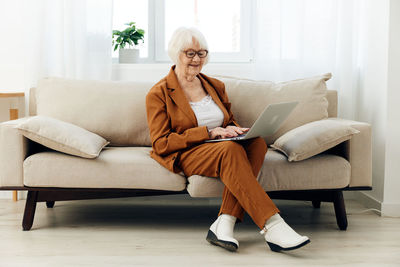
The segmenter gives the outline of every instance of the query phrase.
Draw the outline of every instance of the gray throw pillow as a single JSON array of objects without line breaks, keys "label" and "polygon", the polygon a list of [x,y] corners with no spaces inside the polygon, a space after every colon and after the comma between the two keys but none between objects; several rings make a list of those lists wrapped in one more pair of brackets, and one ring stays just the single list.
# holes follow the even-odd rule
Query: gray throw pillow
[{"label": "gray throw pillow", "polygon": [[53,118],[45,116],[33,116],[33,117],[15,126],[25,137],[52,149],[65,153],[85,158],[96,158],[104,147],[110,143],[100,136],[75,125]]},{"label": "gray throw pillow", "polygon": [[350,139],[353,135],[360,132],[350,126],[335,120],[326,119],[308,123],[287,132],[277,139],[271,146],[272,148],[282,152],[287,156],[289,161],[298,161],[306,159],[318,154],[331,148],[346,140]]}]

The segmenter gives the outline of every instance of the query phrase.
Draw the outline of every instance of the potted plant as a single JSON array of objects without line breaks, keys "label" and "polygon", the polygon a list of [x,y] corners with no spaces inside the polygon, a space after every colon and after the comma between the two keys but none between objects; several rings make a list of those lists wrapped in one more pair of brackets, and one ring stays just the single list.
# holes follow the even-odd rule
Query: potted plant
[{"label": "potted plant", "polygon": [[113,30],[112,38],[113,36],[112,44],[115,52],[119,47],[119,63],[134,63],[138,61],[139,57],[139,49],[133,48],[138,45],[140,41],[144,42],[144,36],[145,30],[136,28],[135,22],[131,22],[124,24],[129,26],[123,31]]}]

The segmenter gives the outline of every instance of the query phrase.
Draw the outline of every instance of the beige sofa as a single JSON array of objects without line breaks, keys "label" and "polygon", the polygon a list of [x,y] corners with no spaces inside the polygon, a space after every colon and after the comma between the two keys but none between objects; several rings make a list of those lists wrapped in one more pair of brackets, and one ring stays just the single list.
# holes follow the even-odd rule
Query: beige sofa
[{"label": "beige sofa", "polygon": [[[145,97],[153,83],[66,80],[59,78],[48,78],[39,81],[38,86],[30,90],[29,116],[44,115],[75,124],[101,136],[110,142],[95,159],[87,159],[51,150],[24,137],[15,127],[30,117],[6,122],[0,124],[0,190],[28,190],[23,222],[23,230],[29,230],[32,226],[37,202],[45,202],[50,209],[56,201],[80,199],[121,197],[170,194],[188,194],[193,197],[220,197],[224,186],[219,179],[199,176],[184,177],[182,173],[176,174],[168,171],[149,156],[151,148],[145,112]],[[316,79],[322,93],[322,116],[349,125],[361,132],[350,139],[324,152],[307,159],[290,163],[285,155],[273,149],[269,149],[258,179],[260,183],[272,198],[303,200],[312,201],[314,207],[319,208],[321,202],[333,202],[339,228],[345,230],[347,226],[346,214],[342,191],[347,190],[371,190],[371,126],[366,123],[337,118],[338,91],[326,90],[325,82],[330,76]],[[239,123],[244,126],[250,126],[267,102],[265,98],[272,101],[291,100],[304,97],[304,92],[314,80],[297,80],[290,83],[274,84],[270,82],[260,82],[222,77],[232,104],[232,109]],[[305,115],[291,117],[292,128],[305,123]],[[304,106],[315,110],[309,115],[315,115],[319,112],[316,108],[317,104],[301,100]],[[297,86],[299,82],[304,83],[300,89],[285,92],[285,86]],[[274,140],[266,139],[270,145]],[[317,119],[310,116],[309,121]],[[317,97],[309,95],[311,100]]]}]

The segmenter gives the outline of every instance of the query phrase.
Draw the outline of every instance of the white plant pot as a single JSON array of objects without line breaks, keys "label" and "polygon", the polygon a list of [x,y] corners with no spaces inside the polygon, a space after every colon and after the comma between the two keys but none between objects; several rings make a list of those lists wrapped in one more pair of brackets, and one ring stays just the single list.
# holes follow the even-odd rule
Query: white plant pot
[{"label": "white plant pot", "polygon": [[119,52],[119,63],[137,63],[139,58],[139,49],[120,49]]}]

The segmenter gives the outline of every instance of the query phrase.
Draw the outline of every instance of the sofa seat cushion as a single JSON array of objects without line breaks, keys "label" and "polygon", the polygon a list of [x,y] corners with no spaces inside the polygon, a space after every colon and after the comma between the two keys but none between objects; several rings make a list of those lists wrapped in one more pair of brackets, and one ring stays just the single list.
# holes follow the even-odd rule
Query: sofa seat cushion
[{"label": "sofa seat cushion", "polygon": [[[257,179],[267,192],[274,191],[297,190],[327,189],[342,188],[348,186],[350,181],[351,166],[347,160],[339,156],[328,154],[320,154],[305,160],[296,162],[289,162],[284,154],[273,150],[268,150],[263,166]],[[188,183],[187,190],[192,197],[221,197],[224,186],[219,178],[213,178],[196,175],[188,177]]]},{"label": "sofa seat cushion", "polygon": [[54,151],[47,151],[34,154],[25,159],[24,164],[24,185],[32,187],[50,187],[73,188],[117,188],[146,189],[180,191],[185,190],[187,181],[183,175],[173,173],[163,167],[153,159],[149,155],[151,147],[105,147],[97,159],[86,159],[73,156]]}]

